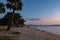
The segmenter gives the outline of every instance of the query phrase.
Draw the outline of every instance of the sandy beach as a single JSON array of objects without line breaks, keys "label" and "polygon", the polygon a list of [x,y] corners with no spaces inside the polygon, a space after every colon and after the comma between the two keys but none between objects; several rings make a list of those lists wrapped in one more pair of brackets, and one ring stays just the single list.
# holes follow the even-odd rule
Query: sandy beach
[{"label": "sandy beach", "polygon": [[[17,37],[13,39],[22,40],[60,40],[60,35],[49,33],[45,31],[32,28],[29,28],[25,26],[26,27],[20,28],[22,27],[10,27],[12,28],[8,31],[6,31],[0,32],[0,36],[14,36]],[[11,33],[12,32],[19,32],[21,34],[16,35]]]},{"label": "sandy beach", "polygon": [[[19,38],[16,39],[21,40],[60,40],[60,35],[58,35],[46,32],[41,30],[30,28],[25,27],[23,28],[16,28],[15,30],[15,27],[13,31],[17,31],[20,32],[20,35],[16,36]],[[10,31],[11,31],[11,30],[10,29]]]}]

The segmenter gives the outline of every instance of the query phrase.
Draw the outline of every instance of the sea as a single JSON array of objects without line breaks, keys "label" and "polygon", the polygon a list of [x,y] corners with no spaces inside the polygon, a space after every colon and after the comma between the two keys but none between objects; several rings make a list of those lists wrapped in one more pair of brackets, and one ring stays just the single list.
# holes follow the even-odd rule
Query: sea
[{"label": "sea", "polygon": [[55,34],[60,35],[60,26],[29,26],[29,27],[37,29],[43,30],[47,32]]}]

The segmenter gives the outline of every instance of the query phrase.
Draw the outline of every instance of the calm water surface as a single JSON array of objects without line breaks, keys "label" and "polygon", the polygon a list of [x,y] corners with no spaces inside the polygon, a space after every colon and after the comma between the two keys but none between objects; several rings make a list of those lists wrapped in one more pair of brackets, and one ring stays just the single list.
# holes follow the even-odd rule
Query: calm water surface
[{"label": "calm water surface", "polygon": [[50,33],[52,33],[60,35],[60,26],[31,26],[29,27],[35,28],[46,31]]}]

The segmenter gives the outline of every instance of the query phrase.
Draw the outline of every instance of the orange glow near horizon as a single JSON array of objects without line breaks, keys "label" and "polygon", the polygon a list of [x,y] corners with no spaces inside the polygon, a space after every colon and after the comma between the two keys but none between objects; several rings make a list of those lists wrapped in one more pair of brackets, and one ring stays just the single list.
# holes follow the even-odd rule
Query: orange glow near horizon
[{"label": "orange glow near horizon", "polygon": [[38,20],[34,20],[36,21],[32,20],[31,21],[29,20],[24,23],[26,24],[31,24],[40,25],[44,25],[55,24],[60,24],[60,17],[57,17],[48,19]]}]

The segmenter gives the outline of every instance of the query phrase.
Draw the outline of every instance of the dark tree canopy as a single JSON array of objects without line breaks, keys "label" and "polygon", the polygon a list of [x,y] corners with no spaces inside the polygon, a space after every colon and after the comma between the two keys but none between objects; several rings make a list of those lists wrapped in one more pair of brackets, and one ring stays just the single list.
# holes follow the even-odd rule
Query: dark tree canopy
[{"label": "dark tree canopy", "polygon": [[4,13],[5,11],[5,5],[2,3],[0,3],[0,13]]},{"label": "dark tree canopy", "polygon": [[11,3],[17,3],[22,1],[20,0],[12,0],[14,1],[10,0],[6,0]]},{"label": "dark tree canopy", "polygon": [[8,1],[6,5],[7,7],[7,8],[15,10],[22,10],[22,5],[23,5],[21,1],[22,0],[12,0],[14,1],[10,0],[6,0]]},{"label": "dark tree canopy", "polygon": [[[5,0],[8,2],[6,4],[0,3],[0,13],[5,13],[5,5],[7,9],[10,9],[14,11],[8,12],[7,13],[1,20],[0,18],[0,25],[2,23],[4,25],[8,25],[7,31],[8,30],[10,30],[10,27],[16,26],[20,26],[18,25],[20,24],[24,25],[25,20],[24,20],[20,14],[21,13],[17,13],[17,11],[21,11],[22,9],[22,7],[23,5],[21,0]],[[16,11],[16,12],[15,13],[15,11]]]},{"label": "dark tree canopy", "polygon": [[[1,19],[0,20],[0,25],[8,25],[11,21],[10,22],[11,18],[11,17],[13,14],[14,13],[10,12],[8,13]],[[14,21],[13,19],[14,23],[14,24],[17,28],[17,25],[22,24],[23,26],[25,21],[22,17],[22,15],[21,17],[19,13],[15,13],[14,16]]]}]

